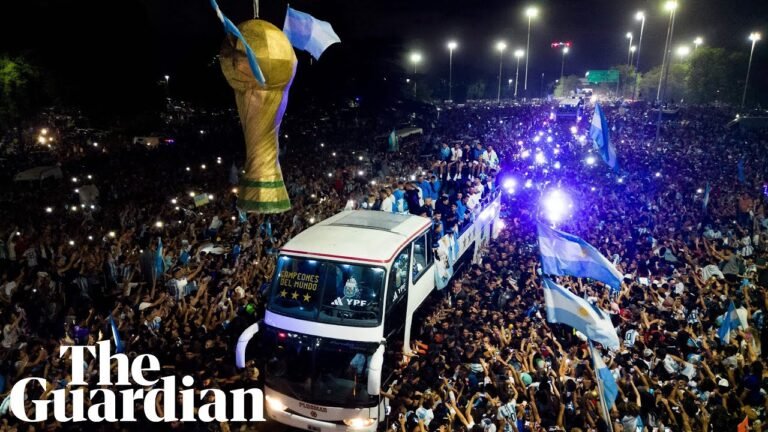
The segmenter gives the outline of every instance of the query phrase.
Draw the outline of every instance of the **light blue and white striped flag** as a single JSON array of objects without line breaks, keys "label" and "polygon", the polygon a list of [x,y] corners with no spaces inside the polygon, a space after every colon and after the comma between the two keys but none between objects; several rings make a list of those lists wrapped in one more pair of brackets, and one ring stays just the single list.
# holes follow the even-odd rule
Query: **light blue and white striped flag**
[{"label": "light blue and white striped flag", "polygon": [[610,410],[614,404],[618,393],[618,386],[612,373],[603,360],[599,352],[590,344],[590,349],[596,374],[599,389],[607,410]]},{"label": "light blue and white striped flag", "polygon": [[730,343],[730,336],[731,332],[736,330],[739,327],[747,328],[748,324],[746,322],[742,322],[737,312],[733,301],[731,301],[728,309],[723,318],[722,323],[718,331],[718,338],[725,344]]},{"label": "light blue and white striped flag", "polygon": [[594,145],[607,165],[615,171],[618,169],[616,150],[609,138],[609,130],[607,122],[603,112],[599,104],[596,104],[590,126],[589,135]]},{"label": "light blue and white striped flag", "polygon": [[113,315],[109,315],[108,320],[115,345],[115,353],[122,353],[124,350],[124,345],[122,341],[116,324],[112,316]]},{"label": "light blue and white striped flag", "polygon": [[261,85],[265,85],[265,79],[259,66],[255,55],[251,48],[235,24],[224,15],[215,0],[210,0],[211,5],[224,26],[225,31],[240,40],[244,47],[248,59],[249,65],[256,79]]},{"label": "light blue and white striped flag", "polygon": [[542,269],[545,274],[591,278],[605,283],[615,290],[620,289],[622,279],[622,275],[609,260],[602,255],[599,251],[579,237],[554,229],[541,222],[537,222],[538,228],[539,249],[541,255]]},{"label": "light blue and white striped flag", "polygon": [[155,257],[155,261],[156,271],[158,278],[165,272],[164,257],[163,245],[161,237],[158,237],[158,242]]},{"label": "light blue and white striped flag", "polygon": [[316,19],[311,15],[288,7],[283,30],[294,47],[308,52],[317,60],[330,45],[341,42],[340,38],[337,36],[329,22]]},{"label": "light blue and white striped flag", "polygon": [[619,339],[615,329],[608,315],[585,300],[568,290],[558,285],[545,276],[543,288],[548,322],[566,324],[583,333],[586,337],[611,349],[618,349],[620,345]]},{"label": "light blue and white striped flag", "polygon": [[711,188],[709,182],[707,182],[706,185],[703,198],[702,201],[702,206],[704,210],[706,210],[708,206],[708,204],[710,197]]}]

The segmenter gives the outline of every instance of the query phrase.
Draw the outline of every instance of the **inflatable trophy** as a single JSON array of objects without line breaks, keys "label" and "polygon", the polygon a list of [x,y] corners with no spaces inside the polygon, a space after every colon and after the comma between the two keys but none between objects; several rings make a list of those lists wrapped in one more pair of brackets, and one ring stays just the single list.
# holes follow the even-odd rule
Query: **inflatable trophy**
[{"label": "inflatable trophy", "polygon": [[245,174],[241,178],[238,205],[242,210],[260,213],[280,213],[291,209],[291,204],[284,182],[278,158],[280,124],[286,108],[289,90],[296,71],[297,60],[292,46],[283,31],[266,21],[256,19],[242,22],[238,28],[255,55],[265,80],[265,86],[258,82],[249,64],[243,43],[237,39],[228,37],[220,53],[220,63],[224,76],[235,93],[237,107],[244,133],[246,148]]}]

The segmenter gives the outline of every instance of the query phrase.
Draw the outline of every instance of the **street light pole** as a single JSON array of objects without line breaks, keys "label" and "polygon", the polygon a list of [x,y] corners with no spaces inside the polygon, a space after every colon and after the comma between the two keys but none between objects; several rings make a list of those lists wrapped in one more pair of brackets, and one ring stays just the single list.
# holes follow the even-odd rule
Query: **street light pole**
[{"label": "street light pole", "polygon": [[538,15],[538,9],[535,7],[530,7],[526,9],[525,13],[528,18],[527,45],[526,43],[526,55],[524,83],[524,90],[527,95],[527,84],[529,63],[530,53],[530,43],[531,35],[532,19]]},{"label": "street light pole", "polygon": [[564,75],[564,66],[566,55],[569,51],[569,49],[567,46],[562,49],[561,74],[560,75],[561,84],[562,84]]},{"label": "street light pole", "polygon": [[[665,48],[662,65],[662,71],[663,79],[660,75],[659,87],[657,91],[658,111],[656,134],[655,142],[658,144],[660,138],[662,115],[662,102],[666,97],[666,91],[668,75],[671,59],[668,58],[673,36],[674,29],[675,13],[677,6],[677,1],[673,0],[668,0],[665,5],[665,9],[670,12],[670,17],[668,27],[667,38],[665,44]],[[663,82],[664,91],[662,94],[662,80]]]},{"label": "street light pole", "polygon": [[457,48],[457,43],[454,41],[449,41],[447,45],[447,46],[449,50],[449,100],[452,101],[452,58],[454,49]]},{"label": "street light pole", "polygon": [[693,42],[694,45],[693,54],[695,56],[698,46],[702,44],[703,42],[703,38],[701,37],[696,37]]},{"label": "street light pole", "polygon": [[627,39],[629,40],[628,47],[627,66],[628,67],[630,66],[631,62],[631,49],[632,45],[633,35],[630,31],[626,35]]},{"label": "street light pole", "polygon": [[670,13],[667,34],[665,44],[664,53],[662,61],[662,66],[657,93],[657,101],[662,101],[662,84],[666,94],[666,81],[668,76],[669,66],[669,53],[672,41],[674,28],[675,14],[677,6],[677,1],[671,0],[666,2],[665,7]]},{"label": "street light pole", "polygon": [[518,93],[519,71],[520,59],[524,54],[523,50],[519,49],[515,51],[514,55],[516,58],[516,64],[515,81],[514,98],[517,99]]},{"label": "street light pole", "polygon": [[638,42],[637,51],[635,62],[635,80],[633,92],[633,99],[637,99],[637,88],[639,77],[639,72],[640,52],[643,38],[645,22],[645,16],[643,11],[637,12],[635,17],[637,20],[641,20],[641,25],[640,34]]},{"label": "street light pole", "polygon": [[503,57],[503,53],[506,48],[506,42],[500,41],[496,43],[496,48],[499,52],[499,67],[498,84],[497,99],[497,103],[500,102],[501,83],[502,77]]},{"label": "street light pole", "polygon": [[761,39],[760,33],[754,32],[750,34],[749,38],[752,42],[751,47],[746,78],[741,102],[741,108],[744,108],[745,104],[746,96],[749,80],[753,55],[755,48],[756,43]]},{"label": "street light pole", "polygon": [[416,96],[417,90],[417,81],[416,77],[417,71],[417,65],[421,62],[422,58],[421,54],[418,52],[412,52],[410,56],[410,60],[413,64],[414,70],[413,75],[414,73],[414,97]]}]

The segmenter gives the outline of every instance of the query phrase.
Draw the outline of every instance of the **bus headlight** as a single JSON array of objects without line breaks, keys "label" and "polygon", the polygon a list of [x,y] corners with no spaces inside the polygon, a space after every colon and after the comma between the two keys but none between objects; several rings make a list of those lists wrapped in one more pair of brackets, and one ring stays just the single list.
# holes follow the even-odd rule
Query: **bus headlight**
[{"label": "bus headlight", "polygon": [[372,426],[375,422],[375,419],[367,418],[353,418],[349,419],[344,419],[343,422],[348,426],[353,429],[360,429]]},{"label": "bus headlight", "polygon": [[280,412],[284,411],[287,407],[277,398],[269,396],[266,396],[265,398],[268,405],[271,410]]}]

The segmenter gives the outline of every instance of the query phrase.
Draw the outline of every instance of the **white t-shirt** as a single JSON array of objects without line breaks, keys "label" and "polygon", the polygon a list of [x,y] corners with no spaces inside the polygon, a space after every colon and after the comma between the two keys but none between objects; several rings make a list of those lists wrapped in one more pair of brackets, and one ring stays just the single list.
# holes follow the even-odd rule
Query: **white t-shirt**
[{"label": "white t-shirt", "polygon": [[451,157],[451,161],[455,162],[460,160],[463,155],[463,152],[461,148],[453,148],[452,151]]},{"label": "white t-shirt", "polygon": [[392,213],[393,209],[394,200],[394,196],[393,195],[389,195],[382,201],[380,210],[385,212]]},{"label": "white t-shirt", "polygon": [[188,283],[187,279],[185,277],[180,279],[172,279],[170,282],[171,286],[175,289],[175,293],[170,293],[178,299],[184,296],[184,289]]},{"label": "white t-shirt", "polygon": [[10,281],[3,285],[3,291],[6,297],[11,297],[16,288],[16,282],[14,281]]}]

